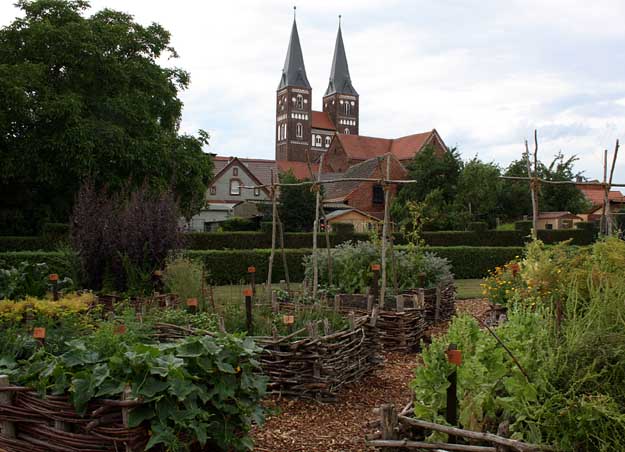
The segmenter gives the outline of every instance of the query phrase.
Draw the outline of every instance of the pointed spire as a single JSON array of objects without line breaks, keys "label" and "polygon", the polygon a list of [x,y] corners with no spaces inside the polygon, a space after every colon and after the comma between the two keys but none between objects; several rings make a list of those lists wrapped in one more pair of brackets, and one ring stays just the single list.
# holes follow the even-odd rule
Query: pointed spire
[{"label": "pointed spire", "polygon": [[282,74],[278,88],[278,90],[288,86],[293,86],[302,87],[307,89],[311,89],[311,86],[307,78],[305,68],[304,61],[299,39],[295,16],[295,6],[294,8],[294,17],[290,39]]},{"label": "pointed spire", "polygon": [[333,59],[328,87],[326,91],[325,96],[338,93],[354,95],[358,95],[351,82],[347,60],[342,36],[341,25],[341,17],[339,14],[339,24],[335,47],[334,55]]}]

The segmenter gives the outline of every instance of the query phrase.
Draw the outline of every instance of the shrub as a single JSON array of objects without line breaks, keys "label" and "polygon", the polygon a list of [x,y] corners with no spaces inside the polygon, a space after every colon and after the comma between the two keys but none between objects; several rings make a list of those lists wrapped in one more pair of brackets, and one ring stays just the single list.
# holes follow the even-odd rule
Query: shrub
[{"label": "shrub", "polygon": [[63,223],[44,223],[42,230],[42,235],[47,238],[51,240],[59,240],[66,239],[69,235],[70,229],[69,224]]},{"label": "shrub", "polygon": [[485,222],[470,222],[468,225],[468,230],[478,232],[478,233],[485,232],[488,230],[488,224]]},{"label": "shrub", "polygon": [[163,275],[163,281],[167,291],[178,295],[183,302],[190,298],[196,298],[200,303],[200,308],[205,311],[206,307],[203,290],[203,281],[205,277],[203,262],[196,260],[191,260],[190,258],[182,256],[171,257],[166,263]]},{"label": "shrub", "polygon": [[48,289],[48,283],[49,269],[47,263],[39,263],[35,264],[27,262],[21,262],[17,267],[0,268],[0,300],[5,299],[11,299],[13,300],[25,298],[26,296],[43,297]]},{"label": "shrub", "polygon": [[88,181],[80,190],[76,200],[72,217],[71,240],[72,245],[79,253],[83,268],[83,273],[88,278],[85,282],[89,288],[101,289],[107,273],[116,290],[146,291],[152,272],[162,266],[169,252],[179,247],[180,241],[178,228],[179,216],[177,205],[172,193],[150,194],[145,186],[130,194],[128,202],[121,197],[113,197],[108,195],[105,190],[98,191],[92,183]]},{"label": "shrub", "polygon": [[227,221],[222,222],[220,226],[223,231],[256,231],[258,228],[258,223],[251,219],[242,218],[238,217],[234,217],[226,220]]},{"label": "shrub", "polygon": [[354,234],[354,225],[350,223],[346,223],[336,222],[331,224],[331,228],[334,233],[341,236],[352,235]]},{"label": "shrub", "polygon": [[[380,250],[376,245],[370,242],[348,242],[335,247],[331,252],[333,275],[332,281],[329,280],[327,255],[325,251],[318,251],[319,280],[320,284],[327,287],[333,286],[346,293],[364,293],[366,288],[371,286],[373,278],[372,264],[380,263]],[[453,281],[449,262],[431,253],[424,253],[411,249],[394,250],[394,258],[389,251],[387,259],[387,287],[394,287],[394,278],[396,276],[399,290],[420,287],[419,274],[424,272],[426,286],[433,286],[442,282],[448,283]],[[305,258],[305,277],[310,282],[313,277],[313,262],[312,255]]]},{"label": "shrub", "polygon": [[48,250],[52,248],[53,244],[45,238],[40,236],[0,236],[0,251],[15,251],[38,250]]},{"label": "shrub", "polygon": [[515,230],[520,232],[525,235],[529,235],[533,226],[533,222],[530,220],[525,220],[521,221],[516,221],[514,224]]}]

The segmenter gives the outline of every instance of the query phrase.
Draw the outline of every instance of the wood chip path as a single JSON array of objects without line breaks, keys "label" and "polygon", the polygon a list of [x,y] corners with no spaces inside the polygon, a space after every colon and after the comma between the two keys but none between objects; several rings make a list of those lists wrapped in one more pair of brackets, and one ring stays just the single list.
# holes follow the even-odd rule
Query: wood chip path
[{"label": "wood chip path", "polygon": [[[322,403],[312,400],[292,400],[273,398],[266,400],[266,405],[274,414],[269,415],[264,426],[255,428],[252,433],[255,443],[255,452],[358,452],[375,450],[365,447],[364,436],[372,430],[366,424],[376,418],[371,410],[385,403],[392,403],[401,408],[410,401],[411,392],[408,386],[413,377],[413,370],[420,360],[418,354],[386,353],[384,365],[373,374],[356,383],[345,387],[338,395],[338,400],[333,403]],[[457,311],[470,313],[481,318],[488,309],[488,303],[480,299],[457,301]],[[444,328],[439,328],[434,334],[442,332]]]}]

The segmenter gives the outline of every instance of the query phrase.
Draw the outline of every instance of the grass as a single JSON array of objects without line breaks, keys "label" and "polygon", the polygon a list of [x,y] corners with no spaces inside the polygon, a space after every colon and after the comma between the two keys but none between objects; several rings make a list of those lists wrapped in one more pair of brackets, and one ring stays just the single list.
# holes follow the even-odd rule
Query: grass
[{"label": "grass", "polygon": [[[236,301],[243,302],[243,290],[250,285],[228,285],[226,286],[215,286],[214,291],[215,299],[220,303]],[[480,286],[482,279],[460,279],[455,281],[458,290],[457,299],[482,298],[482,290]],[[297,291],[302,291],[302,283],[291,283],[291,289]],[[263,291],[264,285],[262,284],[257,284],[257,291]],[[280,284],[273,284],[272,288],[279,288]]]},{"label": "grass", "polygon": [[455,281],[457,288],[457,299],[479,298],[483,298],[482,291],[480,284],[482,283],[482,279],[461,279]]},{"label": "grass", "polygon": [[503,223],[497,226],[496,230],[501,231],[511,231],[515,230],[515,224],[513,223]]}]

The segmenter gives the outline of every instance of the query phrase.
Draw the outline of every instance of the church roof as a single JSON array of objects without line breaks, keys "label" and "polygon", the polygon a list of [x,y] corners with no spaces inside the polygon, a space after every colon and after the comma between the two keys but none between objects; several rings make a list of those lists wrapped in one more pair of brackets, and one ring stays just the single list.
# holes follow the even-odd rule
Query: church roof
[{"label": "church roof", "polygon": [[278,88],[278,90],[282,89],[288,86],[302,87],[307,89],[311,89],[311,85],[307,79],[302,51],[297,30],[296,22],[294,19],[290,39],[282,74]]},{"label": "church roof", "polygon": [[342,147],[349,158],[359,160],[365,160],[383,155],[390,152],[399,160],[409,160],[427,144],[431,142],[435,137],[438,138],[437,132],[433,129],[432,131],[410,135],[394,139],[389,139],[356,135],[340,134],[336,136]]},{"label": "church roof", "polygon": [[312,128],[316,129],[331,130],[335,132],[336,128],[329,116],[326,112],[316,111],[312,111]]},{"label": "church roof", "polygon": [[351,80],[342,35],[340,24],[339,25],[330,75],[328,87],[325,93],[325,96],[337,93],[359,96],[357,92],[353,86]]}]

